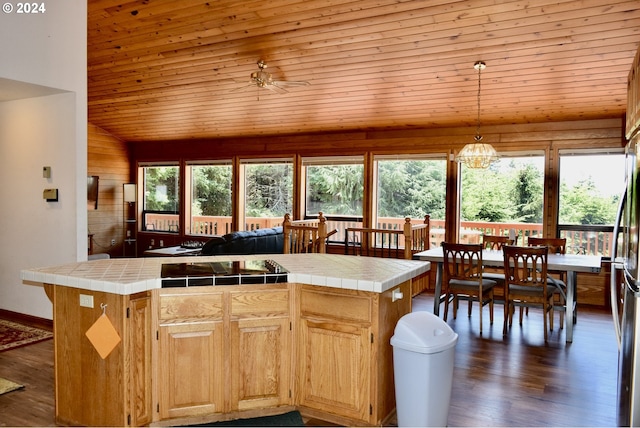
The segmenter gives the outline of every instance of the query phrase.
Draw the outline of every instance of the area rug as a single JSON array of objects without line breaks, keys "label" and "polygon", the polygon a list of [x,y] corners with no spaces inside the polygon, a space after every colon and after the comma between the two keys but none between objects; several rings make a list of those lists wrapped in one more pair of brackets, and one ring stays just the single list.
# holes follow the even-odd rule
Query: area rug
[{"label": "area rug", "polygon": [[23,388],[24,386],[2,378],[0,378],[0,395],[19,389]]},{"label": "area rug", "polygon": [[281,427],[303,427],[304,423],[301,414],[297,411],[292,411],[284,414],[246,419],[242,419],[195,425],[191,425],[189,426],[202,427]]},{"label": "area rug", "polygon": [[52,332],[33,327],[28,326],[10,321],[0,319],[0,352],[31,344],[52,338],[53,336]]}]

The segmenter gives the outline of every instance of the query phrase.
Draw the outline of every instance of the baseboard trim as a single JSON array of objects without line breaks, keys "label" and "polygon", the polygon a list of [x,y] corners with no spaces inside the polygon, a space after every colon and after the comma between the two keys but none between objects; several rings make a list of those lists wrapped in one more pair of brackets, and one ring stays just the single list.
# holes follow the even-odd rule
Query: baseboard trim
[{"label": "baseboard trim", "polygon": [[49,331],[53,331],[53,321],[48,319],[33,316],[2,309],[0,309],[0,318],[6,320],[15,322],[33,327],[38,328]]}]

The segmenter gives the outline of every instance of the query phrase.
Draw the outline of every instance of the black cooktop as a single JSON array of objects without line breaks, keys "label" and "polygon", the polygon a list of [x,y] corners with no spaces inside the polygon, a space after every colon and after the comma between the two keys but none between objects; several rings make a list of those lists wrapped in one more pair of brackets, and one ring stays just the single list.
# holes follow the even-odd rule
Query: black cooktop
[{"label": "black cooktop", "polygon": [[162,287],[182,287],[191,286],[214,285],[259,284],[277,283],[286,282],[288,277],[286,270],[276,262],[272,260],[246,260],[244,261],[223,261],[207,262],[173,263],[163,264],[161,273]]}]

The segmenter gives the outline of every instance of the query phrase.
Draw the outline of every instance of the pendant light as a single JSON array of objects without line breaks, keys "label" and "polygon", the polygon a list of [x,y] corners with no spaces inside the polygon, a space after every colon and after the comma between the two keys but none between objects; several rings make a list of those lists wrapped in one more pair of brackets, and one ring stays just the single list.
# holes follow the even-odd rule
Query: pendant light
[{"label": "pendant light", "polygon": [[483,137],[480,133],[480,104],[481,82],[481,73],[486,67],[486,63],[479,61],[474,64],[474,68],[478,73],[477,112],[477,124],[476,135],[474,138],[475,142],[465,145],[456,158],[457,161],[463,163],[470,168],[488,168],[492,162],[496,161],[498,157],[496,150],[489,144],[483,143],[481,141]]}]

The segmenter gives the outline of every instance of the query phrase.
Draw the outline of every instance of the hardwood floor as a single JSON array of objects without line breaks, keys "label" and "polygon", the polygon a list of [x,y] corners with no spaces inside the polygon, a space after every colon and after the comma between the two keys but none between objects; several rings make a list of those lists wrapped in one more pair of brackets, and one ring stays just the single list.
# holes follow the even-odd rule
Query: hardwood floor
[{"label": "hardwood floor", "polygon": [[7,379],[25,386],[23,389],[0,395],[0,426],[55,426],[54,415],[54,399],[53,362],[54,358],[53,347],[53,339],[0,353],[0,377]]},{"label": "hardwood floor", "polygon": [[[494,324],[488,328],[486,322],[480,337],[477,305],[473,307],[471,319],[467,317],[466,302],[462,302],[455,321],[450,307],[448,323],[459,335],[455,353],[454,377],[448,426],[616,426],[617,345],[611,314],[602,310],[580,307],[574,331],[574,343],[566,344],[564,331],[558,328],[558,314],[555,315],[555,328],[545,346],[541,310],[531,309],[520,327],[515,316],[507,337],[503,339],[503,305],[496,305],[494,311]],[[432,297],[420,295],[414,301],[414,310],[432,310]],[[485,306],[483,315],[485,323],[489,318],[489,308]]]},{"label": "hardwood floor", "polygon": [[[450,312],[449,324],[460,335],[456,346],[453,387],[448,426],[614,426],[616,422],[616,388],[617,348],[611,315],[601,310],[581,307],[574,331],[574,342],[566,345],[564,331],[557,329],[550,334],[548,344],[544,344],[541,313],[533,308],[521,328],[515,320],[507,338],[502,337],[502,305],[496,305],[494,325],[485,324],[483,336],[479,336],[477,305],[470,319],[466,314],[466,303],[462,303],[457,320],[453,320]],[[47,341],[0,353],[0,376],[25,385],[24,389],[0,396],[0,426],[54,426],[53,340]],[[414,310],[432,310],[432,296],[422,295],[414,299]],[[323,426],[322,420],[306,420],[308,426]],[[484,308],[485,321],[489,320],[488,307]]]}]

